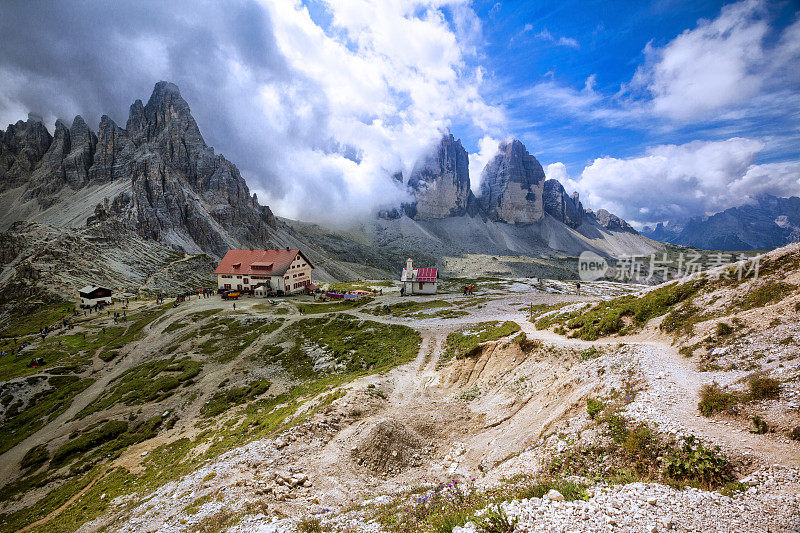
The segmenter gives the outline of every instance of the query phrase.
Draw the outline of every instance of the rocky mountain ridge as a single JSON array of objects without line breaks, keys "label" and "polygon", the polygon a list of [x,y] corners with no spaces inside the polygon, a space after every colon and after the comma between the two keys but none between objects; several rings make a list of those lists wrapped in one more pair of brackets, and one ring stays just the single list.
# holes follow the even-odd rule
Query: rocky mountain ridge
[{"label": "rocky mountain ridge", "polygon": [[[270,246],[270,231],[277,226],[272,212],[252,195],[236,166],[207,146],[177,86],[167,82],[158,82],[146,106],[139,99],[132,105],[126,127],[122,128],[106,115],[101,118],[98,133],[91,132],[83,118],[77,115],[69,129],[62,120],[56,122],[54,136],[37,120],[19,121],[0,134],[0,193],[11,193],[14,188],[25,187],[21,195],[6,194],[4,227],[16,220],[27,219],[63,201],[66,196],[86,196],[75,225],[99,223],[112,218],[125,223],[143,237],[171,245],[191,253],[206,252],[219,257],[233,246]],[[90,192],[98,188],[108,189],[96,203]]]},{"label": "rocky mountain ridge", "polygon": [[644,227],[642,234],[654,240],[704,249],[731,251],[770,250],[791,243],[800,241],[800,198],[796,197],[782,198],[767,194],[754,197],[752,203],[728,209],[710,216],[690,218],[685,224],[658,224],[654,227]]},{"label": "rocky mountain ridge", "polygon": [[[415,166],[406,182],[409,191],[414,197],[414,201],[403,206],[402,210],[395,209],[380,213],[378,218],[395,219],[404,214],[417,221],[430,221],[462,216],[479,217],[492,222],[519,225],[541,222],[547,215],[573,229],[577,229],[585,222],[610,230],[637,233],[626,221],[604,210],[594,211],[584,209],[577,192],[569,195],[557,180],[547,179],[541,165],[519,139],[501,142],[498,152],[482,171],[480,193],[477,197],[471,191],[468,153],[448,130],[419,165]],[[402,174],[395,178],[403,182]]]}]

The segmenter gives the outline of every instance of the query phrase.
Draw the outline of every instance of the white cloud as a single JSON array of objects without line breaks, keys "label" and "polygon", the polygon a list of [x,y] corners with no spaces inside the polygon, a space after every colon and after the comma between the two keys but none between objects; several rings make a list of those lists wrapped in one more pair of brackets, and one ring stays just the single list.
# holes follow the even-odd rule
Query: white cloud
[{"label": "white cloud", "polygon": [[[297,176],[297,184],[280,196],[267,198],[282,214],[331,222],[363,216],[378,206],[399,202],[404,193],[395,187],[390,177],[396,171],[408,171],[422,154],[438,138],[454,116],[467,116],[478,131],[494,131],[504,119],[502,110],[487,104],[479,94],[484,71],[478,66],[471,66],[467,56],[473,53],[481,31],[480,22],[472,11],[461,2],[430,0],[387,2],[379,0],[326,0],[325,5],[331,16],[331,26],[327,31],[315,24],[306,8],[300,2],[264,1],[274,20],[276,42],[289,66],[317,85],[328,116],[324,130],[317,135],[328,135],[335,144],[349,147],[359,156],[354,160],[344,157],[337,151],[311,150],[305,144],[287,151],[285,158],[276,162],[278,173]],[[341,205],[318,206],[318,199],[330,196],[319,192],[334,175],[346,190],[339,193]],[[292,88],[279,85],[262,91],[262,100],[275,91],[286,93]],[[440,8],[446,5],[454,14],[454,24],[449,24]],[[296,105],[297,100],[289,96],[288,105]],[[272,102],[265,108],[276,109]]]},{"label": "white cloud", "polygon": [[[624,159],[605,157],[596,159],[584,169],[578,181],[566,180],[567,189],[573,184],[581,194],[585,206],[594,209],[604,208],[630,221],[644,223],[683,219],[689,216],[714,213],[746,202],[748,196],[765,193],[787,196],[800,194],[800,160],[777,164],[755,164],[756,158],[765,146],[761,141],[744,138],[732,138],[724,141],[696,141],[680,145],[661,145],[649,148],[644,156]],[[547,166],[549,172],[566,178],[566,171],[558,163]]]},{"label": "white cloud", "polygon": [[[779,32],[770,25],[765,0],[745,0],[723,7],[714,20],[700,20],[695,27],[686,30],[661,47],[647,43],[644,49],[645,61],[638,68],[630,83],[624,83],[617,93],[601,93],[588,86],[581,91],[552,79],[538,83],[529,88],[527,93],[542,97],[551,105],[570,115],[589,121],[601,121],[610,125],[653,126],[648,120],[655,118],[673,125],[702,124],[747,118],[785,117],[788,110],[800,113],[800,101],[797,97],[797,88],[800,83],[800,18]],[[537,34],[540,38],[556,41],[546,29]]]},{"label": "white cloud", "polygon": [[648,44],[645,49],[646,63],[637,72],[633,83],[643,85],[652,96],[653,113],[681,121],[692,120],[746,101],[761,91],[765,81],[765,70],[771,69],[771,59],[763,45],[770,28],[763,18],[764,3],[758,0],[745,1],[723,7],[718,17],[711,21],[701,21],[696,28],[683,32],[661,49]]},{"label": "white cloud", "polygon": [[484,135],[479,141],[479,149],[478,153],[473,153],[469,154],[469,167],[470,183],[473,193],[479,194],[480,188],[480,183],[483,169],[497,153],[501,140],[488,135]]},{"label": "white cloud", "polygon": [[[574,38],[562,36],[558,37],[554,36],[547,28],[543,28],[542,30],[532,35],[537,39],[548,42],[557,46],[561,46],[569,48],[578,49],[580,48],[580,43]],[[511,37],[510,41],[513,42],[519,38],[527,34],[532,34],[534,30],[534,25],[530,23],[526,23],[520,32]]]},{"label": "white cloud", "polygon": [[[557,38],[551,34],[551,33],[546,27],[542,31],[538,32],[535,36],[540,39],[550,42],[556,45],[561,46],[578,49],[580,45],[576,39],[562,36]],[[525,27],[526,31],[531,31],[533,26],[526,25]]]}]

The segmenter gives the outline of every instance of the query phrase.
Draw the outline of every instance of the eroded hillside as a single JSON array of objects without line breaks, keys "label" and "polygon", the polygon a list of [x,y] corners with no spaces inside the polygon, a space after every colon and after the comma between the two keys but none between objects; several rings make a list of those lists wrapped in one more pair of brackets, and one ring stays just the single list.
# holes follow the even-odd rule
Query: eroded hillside
[{"label": "eroded hillside", "polygon": [[[36,322],[13,321],[15,341],[6,339],[4,350],[24,339],[32,343],[21,353],[2,357],[2,453],[2,529],[43,531],[156,530],[221,531],[367,530],[372,531],[451,531],[455,526],[477,529],[496,519],[524,530],[564,528],[640,530],[643,521],[659,529],[689,530],[713,523],[721,530],[761,525],[782,532],[798,513],[798,446],[789,429],[796,422],[798,365],[793,344],[780,342],[796,328],[797,249],[783,249],[764,259],[759,280],[739,282],[689,280],[634,295],[635,286],[606,282],[587,283],[576,296],[573,283],[500,278],[474,279],[476,295],[463,297],[459,288],[468,280],[446,280],[439,296],[401,298],[392,282],[362,283],[384,293],[352,303],[246,298],[235,303],[197,296],[175,307],[141,299],[113,306],[110,314],[70,316],[71,329],[58,329],[41,339],[36,325],[62,319],[63,307],[54,306]],[[716,381],[736,398],[735,411],[705,417],[698,407],[704,386]],[[777,380],[764,399],[751,398],[754,377]],[[750,432],[755,414],[767,425],[767,432]],[[25,366],[34,356],[45,359],[40,369]],[[701,355],[710,341],[723,353]],[[766,288],[781,282],[779,295]],[[779,339],[769,344],[769,327]],[[741,369],[747,360],[761,367]],[[688,449],[698,460],[684,460]],[[126,314],[114,324],[114,312]],[[718,330],[720,321],[734,330]]]}]

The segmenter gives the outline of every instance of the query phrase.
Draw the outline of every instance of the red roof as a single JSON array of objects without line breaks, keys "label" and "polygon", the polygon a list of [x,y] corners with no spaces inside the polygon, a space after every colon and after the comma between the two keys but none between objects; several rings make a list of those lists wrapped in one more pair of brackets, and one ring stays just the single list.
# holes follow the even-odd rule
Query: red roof
[{"label": "red roof", "polygon": [[420,268],[416,269],[417,273],[415,281],[420,282],[436,282],[438,277],[438,272],[437,268]]},{"label": "red roof", "polygon": [[283,275],[297,255],[301,255],[312,268],[315,268],[300,250],[282,250],[229,250],[223,258],[213,273],[218,274],[257,275],[261,274],[274,275]]}]

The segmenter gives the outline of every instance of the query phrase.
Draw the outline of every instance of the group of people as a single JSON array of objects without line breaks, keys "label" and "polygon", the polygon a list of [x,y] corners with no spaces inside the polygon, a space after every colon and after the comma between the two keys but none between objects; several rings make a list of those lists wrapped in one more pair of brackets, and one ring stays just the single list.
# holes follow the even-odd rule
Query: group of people
[{"label": "group of people", "polygon": [[463,286],[462,289],[464,295],[472,295],[473,293],[473,285],[471,284],[469,285]]},{"label": "group of people", "polygon": [[114,312],[114,323],[116,324],[120,321],[125,322],[127,321],[127,317],[126,312],[124,309],[121,313],[119,312]]},{"label": "group of people", "polygon": [[25,348],[31,344],[28,340],[23,342],[18,346],[19,347],[15,346],[16,342],[16,339],[13,339],[11,347],[9,351],[3,349],[0,353],[0,357],[5,357],[7,354],[12,356],[17,352],[21,353]]},{"label": "group of people", "polygon": [[106,304],[102,302],[98,302],[93,306],[83,309],[83,315],[86,316],[94,311],[94,312],[98,313],[104,310],[107,304]]}]

